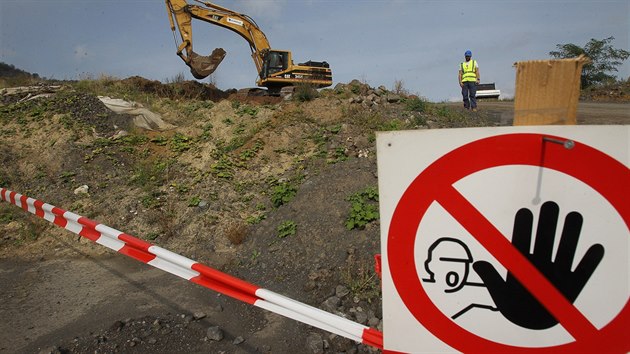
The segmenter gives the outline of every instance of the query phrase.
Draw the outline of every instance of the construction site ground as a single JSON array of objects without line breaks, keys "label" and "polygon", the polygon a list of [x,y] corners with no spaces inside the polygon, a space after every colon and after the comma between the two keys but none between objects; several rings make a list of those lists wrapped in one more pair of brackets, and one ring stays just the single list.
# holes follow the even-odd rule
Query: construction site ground
[{"label": "construction site ground", "polygon": [[[3,95],[0,107],[0,186],[7,188],[85,216],[278,293],[382,330],[380,281],[374,270],[373,255],[381,252],[379,222],[350,212],[356,201],[360,212],[378,204],[372,192],[378,186],[374,131],[512,125],[512,102],[480,102],[480,112],[464,111],[459,103],[431,103],[412,95],[369,86],[356,80],[319,93],[301,92],[288,101],[275,98],[243,98],[197,83],[161,84],[140,78],[72,83],[46,97],[29,100],[26,94]],[[116,253],[2,202],[0,213],[0,353],[371,353],[377,350],[232,299]],[[97,94],[137,101],[177,127],[167,131],[149,131],[133,127],[132,118],[113,114],[98,101]],[[628,100],[609,102],[579,102],[578,124],[630,124]]]}]

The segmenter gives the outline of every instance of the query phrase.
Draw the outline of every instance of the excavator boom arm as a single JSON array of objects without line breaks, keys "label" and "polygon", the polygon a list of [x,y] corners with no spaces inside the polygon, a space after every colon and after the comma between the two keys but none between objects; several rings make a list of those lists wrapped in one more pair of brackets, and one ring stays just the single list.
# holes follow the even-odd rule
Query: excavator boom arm
[{"label": "excavator boom arm", "polygon": [[274,93],[278,93],[282,87],[293,86],[302,83],[313,85],[317,87],[326,87],[332,85],[332,73],[327,62],[310,61],[294,65],[292,58],[292,53],[288,51],[271,49],[269,42],[254,20],[247,16],[209,2],[195,0],[199,5],[190,4],[185,0],[165,0],[171,28],[174,34],[178,30],[182,43],[177,45],[177,53],[191,69],[192,74],[199,80],[213,73],[225,56],[225,51],[221,48],[215,49],[210,56],[201,56],[193,51],[192,26],[192,19],[199,20],[228,29],[238,34],[248,42],[259,77],[257,84],[266,87]]},{"label": "excavator boom arm", "polygon": [[205,77],[213,72],[225,55],[225,51],[221,48],[215,49],[211,56],[200,56],[193,51],[192,28],[192,23],[193,18],[226,28],[238,34],[249,43],[252,56],[259,73],[262,69],[264,55],[270,48],[269,41],[252,18],[246,15],[238,13],[212,3],[197,1],[205,6],[187,4],[186,0],[165,0],[172,32],[178,29],[182,43],[178,46],[177,53],[191,69],[193,75]]}]

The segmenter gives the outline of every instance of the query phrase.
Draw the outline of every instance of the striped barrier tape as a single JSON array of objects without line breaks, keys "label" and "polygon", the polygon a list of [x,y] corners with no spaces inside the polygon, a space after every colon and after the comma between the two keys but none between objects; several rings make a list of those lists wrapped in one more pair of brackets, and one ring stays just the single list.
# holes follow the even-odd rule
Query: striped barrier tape
[{"label": "striped barrier tape", "polygon": [[382,332],[262,288],[160,247],[84,217],[1,187],[0,192],[1,199],[94,242],[147,264],[233,298],[284,316],[373,347],[383,349],[383,337]]}]

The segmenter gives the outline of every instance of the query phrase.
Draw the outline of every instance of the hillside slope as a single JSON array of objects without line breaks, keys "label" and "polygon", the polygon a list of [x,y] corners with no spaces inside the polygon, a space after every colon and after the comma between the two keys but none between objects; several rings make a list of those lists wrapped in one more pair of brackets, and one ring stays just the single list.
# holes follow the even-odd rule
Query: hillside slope
[{"label": "hillside slope", "polygon": [[[371,87],[356,80],[319,93],[306,90],[296,92],[292,100],[260,97],[242,98],[196,82],[163,84],[136,77],[123,80],[106,79],[69,83],[35,99],[33,94],[17,93],[3,96],[0,111],[0,185],[82,215],[290,297],[378,328],[381,324],[380,284],[373,268],[373,255],[380,252],[378,221],[368,214],[377,206],[375,131],[496,125],[488,115],[428,102],[414,96]],[[158,339],[160,346],[146,347],[156,342],[136,333],[149,329],[155,321],[175,325],[185,320],[168,312],[144,312],[135,310],[140,319],[115,318],[124,325],[111,331],[112,323],[75,323],[71,333],[64,333],[60,323],[51,322],[24,342],[14,342],[12,332],[24,329],[16,325],[2,336],[3,349],[29,352],[52,346],[71,352],[123,349],[143,352],[208,351],[205,329],[195,319],[180,332],[162,333]],[[18,282],[16,263],[28,268],[59,260],[73,261],[78,255],[104,261],[110,252],[5,203],[0,203],[0,257]],[[369,352],[370,348],[285,320],[266,336],[251,323],[259,323],[267,332],[275,320],[234,302],[228,302],[232,315],[217,324],[241,329],[251,346],[237,347],[224,341],[212,349],[240,352]],[[98,99],[99,95],[138,102],[177,127],[164,131],[152,131],[134,127],[133,117],[111,113]],[[25,305],[2,309],[5,314],[30,312]],[[177,338],[193,338],[194,347],[185,347]],[[34,291],[25,298],[36,303],[38,296]],[[94,340],[95,336],[104,336],[108,340]],[[350,214],[356,202],[358,213]],[[87,317],[93,309],[86,305]],[[107,283],[98,285],[105,291]]]}]

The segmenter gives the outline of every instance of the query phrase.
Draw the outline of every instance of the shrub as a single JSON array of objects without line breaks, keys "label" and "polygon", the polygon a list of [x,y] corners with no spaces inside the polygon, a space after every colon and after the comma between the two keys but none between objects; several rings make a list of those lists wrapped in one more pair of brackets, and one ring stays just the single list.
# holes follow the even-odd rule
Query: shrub
[{"label": "shrub", "polygon": [[404,101],[405,105],[405,109],[408,111],[415,112],[425,112],[427,109],[428,103],[424,100],[414,96],[409,98]]},{"label": "shrub", "polygon": [[313,85],[303,83],[296,86],[295,90],[293,94],[293,99],[294,99],[300,102],[310,101],[318,97],[319,97],[319,93]]}]

